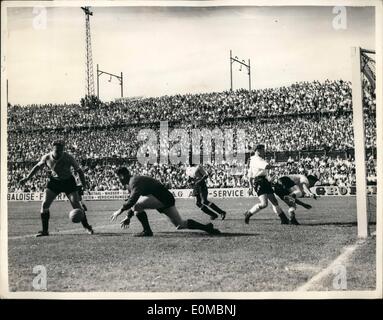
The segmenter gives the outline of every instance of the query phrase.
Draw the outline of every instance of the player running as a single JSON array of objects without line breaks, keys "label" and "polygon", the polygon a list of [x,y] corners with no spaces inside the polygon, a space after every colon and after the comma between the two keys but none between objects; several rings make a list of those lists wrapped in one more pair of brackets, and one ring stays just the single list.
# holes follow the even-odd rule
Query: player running
[{"label": "player running", "polygon": [[255,149],[255,153],[250,159],[250,164],[248,173],[248,177],[250,181],[251,188],[255,191],[258,197],[260,202],[256,204],[249,210],[244,213],[245,217],[245,223],[248,224],[251,216],[257,213],[263,209],[267,207],[269,200],[271,202],[272,208],[274,212],[278,215],[281,221],[281,224],[289,224],[289,220],[283,211],[280,207],[276,198],[271,184],[266,177],[268,170],[272,167],[264,160],[265,152],[265,145],[257,145]]},{"label": "player running", "polygon": [[208,189],[206,183],[208,176],[202,165],[196,165],[190,164],[192,165],[186,168],[186,174],[189,179],[191,183],[193,190],[193,194],[196,199],[196,205],[205,213],[210,216],[211,220],[215,219],[220,215],[222,220],[224,220],[226,216],[226,212],[218,207],[217,205],[212,202],[208,201]]},{"label": "player running", "polygon": [[[39,231],[36,235],[36,237],[49,236],[48,228],[49,226],[50,211],[49,210],[52,203],[60,192],[64,192],[72,205],[73,209],[83,209],[81,205],[78,190],[75,179],[72,173],[72,169],[79,174],[82,186],[87,186],[84,174],[82,170],[72,155],[64,151],[65,147],[65,143],[62,141],[55,141],[51,152],[44,155],[41,159],[32,169],[26,177],[20,180],[20,184],[23,184],[30,179],[45,165],[51,170],[51,175],[48,181],[42,203],[41,210],[42,231]],[[94,233],[92,228],[88,223],[86,216],[84,211],[84,219],[80,222],[90,235]]]},{"label": "player running", "polygon": [[303,190],[307,189],[310,193],[304,192],[315,199],[316,199],[316,195],[312,193],[309,189],[319,180],[316,176],[311,175],[307,176],[301,175],[289,175],[278,178],[276,182],[272,184],[273,189],[275,194],[289,206],[288,212],[290,219],[290,223],[294,225],[300,225],[295,216],[296,205],[299,205],[307,209],[311,209],[312,206],[303,202],[296,198],[305,196]]},{"label": "player running", "polygon": [[147,216],[145,209],[156,209],[157,211],[166,215],[177,229],[195,229],[202,230],[210,234],[220,234],[219,230],[214,228],[212,223],[207,224],[203,224],[191,219],[186,220],[181,217],[175,205],[175,199],[172,193],[160,182],[148,176],[132,176],[126,167],[120,167],[116,173],[121,183],[127,186],[130,193],[129,197],[121,208],[112,214],[111,219],[113,222],[122,212],[127,211],[127,217],[120,222],[122,229],[129,226],[131,217],[135,214],[143,227],[143,231],[135,236],[145,237],[149,237],[153,235]]}]

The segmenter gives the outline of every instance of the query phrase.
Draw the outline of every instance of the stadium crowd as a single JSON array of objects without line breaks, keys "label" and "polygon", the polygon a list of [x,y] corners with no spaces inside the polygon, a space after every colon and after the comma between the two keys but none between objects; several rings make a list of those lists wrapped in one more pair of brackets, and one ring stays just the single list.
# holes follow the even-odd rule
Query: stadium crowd
[{"label": "stadium crowd", "polygon": [[[252,120],[239,120],[235,122],[219,125],[209,125],[199,129],[202,133],[202,129],[213,130],[220,129],[222,133],[231,128],[235,132],[241,129],[246,133],[246,141],[253,142],[262,142],[267,145],[268,151],[296,151],[319,150],[345,150],[353,148],[353,130],[351,113],[343,116],[317,117],[313,116],[295,117],[288,119],[279,119],[273,118],[266,121]],[[115,157],[120,158],[136,157],[137,151],[146,142],[138,140],[138,133],[143,129],[153,129],[158,142],[159,133],[158,126],[151,125],[147,127],[137,127],[71,130],[67,132],[57,131],[42,131],[37,134],[33,132],[11,132],[8,141],[8,161],[14,162],[35,161],[49,148],[50,141],[62,139],[66,141],[69,151],[79,159]],[[375,147],[376,139],[374,120],[366,117],[366,148]],[[187,144],[191,144],[191,127],[186,127],[188,137]],[[159,152],[159,143],[157,148],[149,148],[153,152]],[[170,148],[177,141],[170,142]],[[174,129],[170,128],[169,133]]]},{"label": "stadium crowd", "polygon": [[[233,119],[243,117],[257,117],[268,118],[274,116],[284,116],[292,114],[327,112],[335,113],[351,111],[352,106],[350,82],[328,80],[322,83],[317,81],[297,83],[287,87],[254,90],[249,94],[248,90],[227,91],[216,93],[194,94],[167,96],[106,103],[98,108],[82,108],[77,104],[61,105],[32,105],[24,107],[16,105],[9,108],[8,115],[8,130],[27,130],[88,127],[109,126],[139,123],[139,124],[156,122],[163,120],[181,122],[219,122],[225,119]],[[372,95],[368,101],[375,105]]]},{"label": "stadium crowd", "polygon": [[[307,174],[320,173],[320,181],[322,185],[345,186],[355,185],[355,166],[352,158],[348,159],[343,159],[339,157],[317,156],[312,157],[308,156],[297,160],[290,159],[285,162],[280,162],[277,167],[270,171],[270,177],[280,176],[290,174]],[[132,161],[122,163],[126,166],[135,174],[149,175],[161,181],[169,188],[180,189],[190,187],[185,172],[186,164],[170,165],[156,163],[143,165],[136,161]],[[228,164],[212,164],[204,164],[205,170],[209,173],[209,177],[207,181],[207,186],[216,188],[249,187],[248,180],[246,177],[247,169],[239,167],[236,171]],[[93,163],[86,163],[82,166],[89,182],[91,191],[119,190],[122,188],[117,179],[115,173],[118,165],[114,163],[108,163],[97,162]],[[26,191],[41,191],[44,189],[46,180],[48,176],[48,171],[46,170],[39,173],[22,188],[17,183],[31,168],[33,164],[14,164],[8,175],[9,192]],[[369,173],[368,181],[372,184],[376,183],[375,172],[376,163],[372,156],[368,161]],[[274,158],[269,161],[275,162]]]},{"label": "stadium crowd", "polygon": [[[187,129],[189,137],[192,129],[224,130],[233,129],[235,133],[242,128],[246,134],[246,144],[251,145],[261,142],[266,145],[269,152],[292,152],[326,150],[348,150],[353,148],[353,139],[351,93],[350,82],[328,80],[322,83],[317,81],[297,83],[287,87],[249,91],[243,90],[217,93],[177,95],[118,102],[105,103],[97,108],[83,108],[78,105],[52,105],[8,106],[8,186],[10,191],[20,191],[17,182],[50,147],[50,142],[59,139],[65,140],[69,151],[82,163],[91,186],[91,190],[114,190],[120,188],[114,174],[116,166],[115,159],[122,161],[135,173],[150,175],[162,181],[172,188],[184,188],[188,186],[185,174],[185,164],[165,165],[161,164],[143,165],[134,160],[141,142],[137,138],[141,129],[151,129],[158,133],[160,120],[169,121],[169,131],[178,128]],[[351,185],[355,183],[353,158],[347,157],[316,156],[312,155],[288,160],[270,174],[275,175],[317,172],[321,173],[321,183],[331,185]],[[247,186],[246,172],[233,174],[227,163],[205,164],[210,174],[208,182],[209,187],[232,187]],[[366,147],[372,149],[376,146],[375,98],[373,94],[366,94],[364,99],[366,138]],[[44,187],[47,171],[39,174],[26,185],[27,190],[38,191]],[[375,158],[370,156],[367,165],[370,182],[375,180]]]}]

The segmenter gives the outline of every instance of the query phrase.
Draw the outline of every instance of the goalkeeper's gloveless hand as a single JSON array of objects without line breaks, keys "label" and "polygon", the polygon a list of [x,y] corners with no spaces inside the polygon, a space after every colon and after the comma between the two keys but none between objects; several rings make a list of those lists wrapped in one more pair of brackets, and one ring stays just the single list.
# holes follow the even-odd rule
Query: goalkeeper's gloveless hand
[{"label": "goalkeeper's gloveless hand", "polygon": [[128,216],[120,222],[120,225],[122,229],[125,229],[129,227],[130,223],[130,217]]}]

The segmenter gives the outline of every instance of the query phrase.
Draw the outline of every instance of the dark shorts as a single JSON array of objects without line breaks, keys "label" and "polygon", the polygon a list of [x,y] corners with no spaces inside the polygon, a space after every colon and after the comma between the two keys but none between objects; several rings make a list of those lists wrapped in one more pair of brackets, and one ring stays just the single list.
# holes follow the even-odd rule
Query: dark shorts
[{"label": "dark shorts", "polygon": [[279,178],[275,184],[273,184],[274,193],[280,198],[282,199],[286,196],[290,195],[290,188],[291,188],[296,185],[293,180],[288,177],[284,176],[284,177]]},{"label": "dark shorts", "polygon": [[197,202],[206,201],[207,201],[208,194],[208,190],[207,186],[205,182],[203,182],[198,185],[196,185],[193,189],[193,195],[196,197],[197,201]]},{"label": "dark shorts", "polygon": [[161,195],[155,197],[164,205],[162,208],[157,209],[158,212],[163,213],[163,211],[175,205],[175,199],[173,195],[170,191],[166,191],[168,192],[162,192]]},{"label": "dark shorts", "polygon": [[71,178],[63,180],[60,180],[53,177],[50,178],[48,182],[46,187],[57,194],[63,193],[68,194],[69,194],[73,192],[78,191],[78,187],[76,183],[75,178],[72,176]]},{"label": "dark shorts", "polygon": [[253,188],[259,197],[260,196],[264,194],[273,194],[274,192],[271,183],[265,178],[267,177],[256,177],[258,178],[253,178]]},{"label": "dark shorts", "polygon": [[288,190],[296,185],[293,180],[286,176],[282,177],[278,179],[278,183],[280,183],[284,188]]},{"label": "dark shorts", "polygon": [[274,192],[279,198],[284,199],[284,197],[289,195],[290,194],[289,190],[284,187],[281,183],[278,182],[272,185],[273,187]]}]

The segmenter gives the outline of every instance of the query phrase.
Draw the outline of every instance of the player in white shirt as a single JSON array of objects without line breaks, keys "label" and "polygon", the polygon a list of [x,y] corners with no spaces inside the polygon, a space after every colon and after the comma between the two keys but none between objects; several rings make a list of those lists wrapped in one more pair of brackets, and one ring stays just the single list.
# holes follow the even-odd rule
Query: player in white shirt
[{"label": "player in white shirt", "polygon": [[283,211],[280,207],[276,198],[271,184],[267,178],[268,170],[272,167],[264,160],[265,152],[265,145],[257,145],[255,149],[255,153],[250,159],[250,163],[249,167],[248,176],[252,190],[256,192],[260,202],[256,204],[249,210],[244,213],[245,217],[245,223],[248,224],[251,216],[257,213],[261,210],[267,207],[269,201],[271,202],[272,208],[274,212],[278,215],[280,219],[282,224],[290,224],[289,220]]},{"label": "player in white shirt", "polygon": [[208,189],[206,183],[208,176],[202,165],[191,165],[186,168],[186,174],[190,181],[193,189],[193,194],[196,199],[196,204],[202,211],[210,216],[212,220],[216,219],[218,217],[218,213],[220,215],[222,220],[224,220],[227,213],[212,202],[208,200]]},{"label": "player in white shirt", "polygon": [[[73,170],[78,173],[83,187],[87,186],[84,174],[82,170],[72,155],[64,151],[65,145],[64,141],[55,141],[51,152],[44,155],[36,165],[32,169],[26,177],[20,180],[20,184],[23,184],[35,175],[40,169],[46,165],[51,171],[51,175],[47,184],[44,197],[41,208],[42,231],[39,231],[36,235],[37,237],[50,235],[48,231],[50,214],[49,208],[57,195],[63,192],[66,194],[73,208],[83,209],[80,200],[76,183],[75,178],[72,174]],[[91,234],[93,234],[93,229],[88,223],[86,216],[84,211],[84,218],[81,222],[84,228]]]}]

